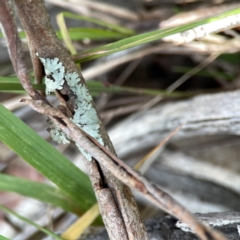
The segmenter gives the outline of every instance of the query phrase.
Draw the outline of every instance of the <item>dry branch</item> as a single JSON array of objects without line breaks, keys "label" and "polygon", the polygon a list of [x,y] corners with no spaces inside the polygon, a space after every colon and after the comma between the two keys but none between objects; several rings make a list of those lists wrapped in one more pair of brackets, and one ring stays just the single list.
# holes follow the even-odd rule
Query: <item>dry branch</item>
[{"label": "dry branch", "polygon": [[[111,214],[107,211],[103,218],[105,218],[106,226],[112,225],[108,229],[111,237],[115,239],[146,239],[147,237],[137,211],[135,202],[129,189],[120,183],[117,178],[126,184],[142,192],[146,197],[166,211],[170,213],[189,224],[190,227],[203,239],[226,239],[216,232],[210,230],[201,224],[190,214],[182,207],[177,204],[170,196],[163,192],[140,175],[127,166],[114,155],[114,150],[107,135],[102,125],[101,127],[102,135],[104,136],[107,147],[111,152],[102,146],[94,139],[71,122],[64,114],[41,101],[26,101],[36,110],[47,115],[72,139],[87,151],[100,162],[88,162],[90,175],[95,190],[98,198],[103,206],[106,207],[106,202],[112,202],[111,207],[115,208]],[[49,19],[46,15],[45,9],[43,6],[43,1],[37,1],[31,3],[20,0],[15,0],[19,13],[21,19],[27,33],[30,43],[41,58],[48,59],[53,59],[58,57],[68,71],[76,72],[82,77],[80,73],[59,41],[49,23]],[[59,93],[66,102],[65,106],[69,111],[74,112],[74,96],[66,83]],[[115,195],[115,199],[120,207],[119,218],[115,219],[118,210],[115,206],[114,200],[111,195],[111,190]],[[101,170],[98,164],[101,164],[106,179],[101,178]],[[123,217],[127,231],[127,237],[120,218]],[[41,98],[35,96],[35,92],[31,93],[31,89],[26,88],[34,99]],[[27,74],[24,72],[24,76],[18,75],[21,80],[25,78]],[[118,238],[115,238],[116,230],[119,230],[118,234]],[[110,188],[106,190],[105,180]],[[27,84],[31,87],[29,80],[26,80]],[[21,47],[12,45],[18,50]],[[102,208],[102,213],[107,209]],[[3,24],[7,26],[7,21]],[[23,63],[22,58],[19,63]],[[16,72],[19,73],[18,67]],[[67,100],[66,96],[70,97]],[[116,178],[112,177],[113,174]]]},{"label": "dry branch", "polygon": [[[97,183],[94,188],[98,187],[96,194],[99,201],[106,200],[101,193],[100,189],[104,190],[109,189],[108,196],[109,200],[112,204],[110,209],[113,210],[112,214],[105,215],[102,219],[106,220],[106,225],[113,228],[108,228],[109,234],[112,239],[147,239],[145,229],[138,211],[137,206],[129,188],[111,175],[107,169],[102,168],[93,161],[87,162],[87,164],[93,184]],[[76,66],[56,35],[50,24],[50,20],[42,0],[29,1],[16,0],[15,3],[22,23],[26,32],[30,47],[37,79],[41,78],[41,67],[34,54],[38,54],[43,59],[53,59],[58,58],[68,72],[77,72],[84,86],[84,81]],[[8,42],[9,51],[15,70],[25,89],[33,99],[41,99],[47,103],[47,102],[38,92],[34,91],[30,82],[24,62],[23,57],[23,53],[18,35],[16,30],[16,26],[14,22],[12,1],[8,0],[1,0],[0,17],[2,28]],[[60,92],[58,92],[62,102],[66,101],[62,108],[67,113],[73,113],[76,105],[76,98],[66,82]],[[107,134],[100,122],[100,132],[105,144],[114,154],[114,150]],[[100,213],[106,213],[103,208]],[[100,208],[104,206],[104,204],[100,204]],[[91,102],[93,108],[95,103]],[[114,218],[108,218],[114,215]]]},{"label": "dry branch", "polygon": [[44,100],[38,92],[34,90],[30,82],[30,81],[27,70],[24,60],[24,55],[21,44],[20,38],[19,38],[14,16],[13,11],[13,4],[11,0],[1,0],[0,3],[1,7],[0,8],[0,26],[5,37],[7,41],[7,45],[9,54],[15,71],[17,75],[20,80],[23,87],[33,99],[40,99]]},{"label": "dry branch", "polygon": [[58,127],[62,129],[73,141],[78,144],[86,151],[95,159],[109,170],[113,175],[126,184],[131,187],[142,193],[148,199],[159,207],[178,218],[189,225],[192,230],[203,240],[223,240],[226,238],[217,232],[211,230],[203,225],[199,222],[184,208],[180,205],[170,196],[151,183],[138,173],[128,166],[105,148],[100,144],[93,138],[78,127],[70,120],[63,114],[59,111],[47,105],[42,101],[38,101],[23,99],[22,101],[27,103],[35,110],[50,117]]}]

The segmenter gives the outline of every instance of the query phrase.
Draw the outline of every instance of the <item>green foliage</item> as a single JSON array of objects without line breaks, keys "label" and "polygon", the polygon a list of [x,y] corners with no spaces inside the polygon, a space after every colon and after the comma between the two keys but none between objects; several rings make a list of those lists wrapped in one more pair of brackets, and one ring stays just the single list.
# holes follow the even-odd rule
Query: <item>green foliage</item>
[{"label": "green foliage", "polygon": [[[65,240],[54,233],[47,229],[42,227],[28,219],[20,215],[13,211],[2,205],[0,205],[0,209],[1,209],[6,212],[25,222],[35,227],[39,230],[49,235],[50,237],[51,235],[54,239],[61,240]],[[4,240],[7,238],[2,238]],[[0,240],[1,240],[1,237],[0,235]]]},{"label": "green foliage", "polygon": [[93,23],[109,29],[116,32],[117,33],[119,33],[123,35],[132,35],[136,33],[130,29],[126,28],[120,26],[115,24],[111,24],[107,22],[97,19],[96,19],[89,17],[79,15],[68,12],[63,12],[61,13],[64,17],[77,20],[81,20]]},{"label": "green foliage", "polygon": [[191,29],[199,26],[202,25],[212,22],[240,13],[240,8],[232,10],[231,10],[221,14],[217,16],[212,17],[202,20],[187,24],[182,25],[177,27],[169,28],[161,30],[158,30],[150,32],[137,35],[120,40],[116,42],[89,50],[82,52],[84,53],[77,54],[74,58],[76,62],[83,62],[87,61],[112,54],[113,53],[118,52],[123,50],[141,45],[147,43],[161,39],[165,37]]},{"label": "green foliage", "polygon": [[223,54],[218,57],[218,59],[222,60],[231,64],[238,65],[240,64],[240,54],[238,51],[237,53],[231,54]]},{"label": "green foliage", "polygon": [[[230,81],[234,79],[234,74],[221,71],[211,70],[202,70],[195,74],[199,76],[210,77],[214,77],[218,78],[219,77],[226,80],[226,81]],[[175,66],[171,69],[175,72],[181,73],[185,73],[189,72],[192,68],[191,67],[179,66]]]},{"label": "green foliage", "polygon": [[[90,92],[92,96],[98,96],[102,93],[125,93],[142,94],[146,95],[153,96],[159,95],[169,97],[184,97],[188,96],[188,94],[180,92],[176,92],[170,93],[165,90],[136,88],[110,85],[106,86],[101,82],[97,81],[87,81],[86,83]],[[6,91],[20,93],[25,93],[22,86],[17,78],[9,77],[0,77],[0,91]],[[45,84],[33,84],[34,89],[39,90],[45,90]],[[22,90],[21,92],[17,90]]]},{"label": "green foliage", "polygon": [[87,176],[82,172],[72,163],[47,142],[12,113],[1,105],[0,106],[0,140],[46,177],[54,183],[72,199],[76,202],[80,211],[85,211],[89,208],[96,202],[94,194],[92,190],[91,184]]},{"label": "green foliage", "polygon": [[[129,29],[119,26],[115,24],[112,24],[96,19],[90,17],[82,16],[68,12],[62,12],[61,14],[65,17],[77,20],[81,20],[90,22],[98,25],[108,29],[96,28],[68,28],[68,33],[72,41],[73,40],[82,40],[86,39],[95,40],[107,40],[120,39],[125,37],[131,35],[135,34],[135,32]],[[63,37],[61,31],[56,30],[56,34],[62,41]],[[20,38],[26,38],[26,35],[24,31],[20,31],[19,34]],[[4,37],[2,33],[0,33],[0,37]]]},{"label": "green foliage", "polygon": [[[121,33],[105,29],[91,28],[68,28],[69,36],[70,34],[71,39],[76,41],[79,40],[89,39],[92,40],[109,40],[120,39],[126,36]],[[63,40],[63,37],[60,31],[57,30],[55,31],[59,39]],[[20,38],[24,39],[26,36],[25,32],[21,31],[19,34]],[[0,38],[4,36],[3,35],[0,31]]]},{"label": "green foliage", "polygon": [[35,182],[28,180],[4,174],[0,174],[0,189],[1,191],[12,192],[20,194],[24,196],[25,196],[36,199],[43,202],[48,203],[61,208],[67,211],[77,213],[75,214],[79,214],[82,212],[80,212],[78,204],[69,197],[65,192],[60,189],[46,184]]},{"label": "green foliage", "polygon": [[[13,177],[2,174],[0,176],[0,190],[13,192],[37,199],[62,208],[79,214],[90,208],[96,201],[90,182],[87,176],[66,158],[13,114],[0,104],[0,140],[21,157],[46,177],[58,186],[58,188]],[[73,19],[87,21],[101,26],[103,28],[67,28],[67,34],[71,40],[78,40],[89,39],[96,40],[123,39],[118,41],[99,47],[88,50],[74,56],[75,62],[84,62],[137,46],[161,39],[168,36],[191,29],[204,24],[222,19],[226,17],[240,13],[240,9],[238,8],[213,17],[176,27],[135,35],[134,31],[130,30],[126,28],[95,19],[66,12],[62,12],[62,16]],[[129,92],[139,94],[159,95],[168,96],[183,96],[183,94],[175,92],[170,94],[164,91],[149,89],[140,89],[125,87],[110,86],[106,87],[101,83],[94,81],[88,81],[87,83],[91,93],[96,95],[102,92],[116,93]],[[0,77],[0,91],[6,92],[11,91],[24,92],[22,87],[17,78]],[[33,225],[48,234],[53,236],[58,239],[62,239],[61,238],[35,224],[1,205],[0,208],[12,214]],[[238,55],[230,56],[223,55],[219,58],[229,62],[234,61],[238,63],[239,59]],[[33,84],[34,89],[39,90],[45,90],[45,84]],[[64,38],[63,33],[57,30],[56,33],[60,39]],[[19,34],[21,38],[26,38],[25,33],[21,31]],[[0,239],[6,240],[5,237],[0,236]],[[0,32],[0,37],[4,36]]]},{"label": "green foliage", "polygon": [[1,235],[0,236],[0,240],[11,240]]}]

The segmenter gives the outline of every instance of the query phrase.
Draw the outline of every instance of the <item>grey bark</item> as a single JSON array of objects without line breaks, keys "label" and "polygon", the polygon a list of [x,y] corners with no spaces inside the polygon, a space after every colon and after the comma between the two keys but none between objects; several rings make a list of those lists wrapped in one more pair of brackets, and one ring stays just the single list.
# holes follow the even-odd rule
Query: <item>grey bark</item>
[{"label": "grey bark", "polygon": [[[172,217],[167,216],[165,217],[156,217],[145,222],[146,227],[150,240],[199,240],[199,238],[194,234],[190,232],[186,232],[176,226],[177,220]],[[238,233],[237,226],[239,222],[239,218],[240,214],[238,211],[234,213],[219,213],[221,214],[216,213],[210,214],[212,215],[206,214],[198,215],[199,219],[204,218],[219,220],[223,220],[230,217],[232,219],[238,220],[234,223],[225,224],[221,226],[215,228],[224,233],[228,238],[230,240],[240,240],[240,237]],[[84,234],[79,240],[107,240],[108,238],[105,230],[93,228],[89,232]]]},{"label": "grey bark", "polygon": [[114,145],[117,152],[120,157],[126,156],[132,152],[139,150],[139,146],[141,146],[141,150],[155,146],[174,129],[185,123],[181,130],[170,140],[174,142],[205,136],[240,135],[240,90],[220,93],[216,94],[208,94],[200,96],[187,100],[162,104],[154,108],[144,112],[137,113],[112,128],[109,132],[110,137]]}]

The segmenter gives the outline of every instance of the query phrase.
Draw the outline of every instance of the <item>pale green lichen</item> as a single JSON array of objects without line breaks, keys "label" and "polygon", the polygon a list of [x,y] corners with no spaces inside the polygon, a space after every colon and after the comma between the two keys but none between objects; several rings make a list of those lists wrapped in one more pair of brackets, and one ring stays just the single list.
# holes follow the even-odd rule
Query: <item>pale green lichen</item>
[{"label": "pale green lichen", "polygon": [[93,160],[92,159],[92,156],[87,152],[78,144],[76,144],[77,147],[81,152],[85,158],[89,161]]},{"label": "pale green lichen", "polygon": [[71,89],[77,97],[77,109],[75,109],[75,112],[72,121],[90,135],[94,138],[101,144],[103,145],[103,141],[100,134],[100,125],[97,113],[95,109],[93,108],[92,103],[92,98],[88,90],[84,84],[80,83],[80,79],[77,73],[67,73],[66,76],[66,80]]},{"label": "pale green lichen", "polygon": [[[100,125],[97,113],[92,104],[92,98],[88,90],[85,85],[81,81],[79,75],[75,72],[71,73],[65,72],[65,68],[58,58],[51,59],[47,58],[46,59],[38,57],[44,65],[46,76],[45,80],[46,86],[46,93],[48,94],[53,91],[62,89],[63,84],[65,80],[74,94],[75,94],[77,98],[75,102],[77,106],[74,114],[71,120],[78,126],[94,138],[101,144],[104,145],[103,139],[100,134]],[[69,143],[69,140],[66,135],[59,129],[54,125],[50,132],[52,138],[59,143]],[[76,145],[89,162],[93,158],[83,149],[77,144]]]},{"label": "pale green lichen", "polygon": [[39,58],[44,66],[45,71],[46,75],[45,79],[46,89],[46,93],[48,94],[55,91],[56,90],[61,90],[64,83],[64,77],[65,69],[61,62],[60,62],[58,58],[51,59],[47,58],[46,59],[42,58],[39,57]]},{"label": "pale green lichen", "polygon": [[61,129],[53,128],[49,131],[52,138],[52,139],[60,144],[61,143],[65,144],[69,144],[70,142],[67,137],[67,136],[63,131],[62,133]]},{"label": "pale green lichen", "polygon": [[[85,85],[80,82],[80,79],[78,74],[74,72],[75,73],[67,73],[65,77],[66,80],[68,84],[73,92],[77,97],[76,101],[77,103],[77,107],[75,110],[74,117],[73,115],[72,121],[83,130],[98,141],[100,144],[104,145],[104,143],[99,131],[100,131],[100,125],[97,113],[95,109],[93,108],[92,103],[92,98],[88,90]],[[92,159],[90,155],[83,149],[78,145],[77,146],[85,157],[86,157],[86,159],[90,161]]]},{"label": "pale green lichen", "polygon": [[53,140],[59,143],[68,144],[70,143],[70,140],[69,140],[67,135],[53,123],[50,120],[52,127],[51,125],[51,129],[49,129],[49,132]]}]

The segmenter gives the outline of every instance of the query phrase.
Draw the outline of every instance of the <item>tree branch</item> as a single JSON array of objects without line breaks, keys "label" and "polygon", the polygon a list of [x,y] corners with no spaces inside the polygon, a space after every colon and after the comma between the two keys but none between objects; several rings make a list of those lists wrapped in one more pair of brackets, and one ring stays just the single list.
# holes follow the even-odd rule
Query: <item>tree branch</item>
[{"label": "tree branch", "polygon": [[169,195],[150,182],[110,152],[87,133],[82,130],[63,114],[59,111],[45,104],[41,101],[37,101],[24,99],[21,101],[25,102],[35,110],[50,117],[55,123],[63,131],[74,141],[79,145],[106,168],[116,177],[129,186],[140,192],[153,203],[167,212],[178,218],[182,221],[189,225],[189,226],[202,240],[227,240],[224,236],[217,232],[208,228],[196,220],[191,213],[188,212],[185,208],[180,205]]},{"label": "tree branch", "polygon": [[7,45],[9,54],[15,71],[17,75],[20,80],[22,85],[24,88],[33,99],[40,99],[45,101],[38,92],[34,90],[30,81],[25,63],[24,62],[24,54],[22,48],[20,39],[18,35],[17,29],[13,12],[13,5],[11,0],[0,0],[0,6],[1,4],[0,11],[0,26],[5,37],[7,41]]},{"label": "tree branch", "polygon": [[[98,135],[97,139],[113,153],[116,154],[106,131],[99,118],[92,99],[87,89],[83,78],[76,65],[71,59],[71,57],[57,37],[53,29],[50,24],[50,20],[42,0],[27,1],[23,0],[15,0],[16,5],[21,22],[26,32],[31,49],[34,49],[45,68],[47,88],[50,92],[56,90],[61,99],[62,104],[61,108],[65,114],[77,119],[82,127],[87,126],[81,121],[85,120],[79,117],[83,114],[78,113],[83,109],[86,116],[91,116],[95,121],[92,125],[95,130],[88,130],[91,135]],[[113,211],[103,217],[111,239],[147,239],[147,235],[132,194],[129,188],[123,184],[117,179],[102,165],[96,163],[94,159],[89,161],[85,161],[88,168],[89,175],[91,179],[94,190],[98,186],[104,191],[108,188],[108,198],[112,195],[112,200],[109,199],[109,204],[112,203],[110,210]],[[102,191],[95,191],[98,201],[103,201],[103,203],[99,203],[101,213],[107,213],[103,207],[106,207],[105,201],[102,197]],[[60,74],[64,74],[56,80],[55,76]],[[75,79],[75,85],[72,84],[73,76]],[[53,67],[57,70],[54,72],[50,71]],[[58,87],[53,85],[60,81]],[[88,126],[91,120],[89,117],[87,124]],[[119,216],[114,218],[109,218],[109,216]],[[54,129],[55,133],[60,134]],[[50,63],[51,69],[48,68]],[[76,91],[80,92],[78,95]]]}]

